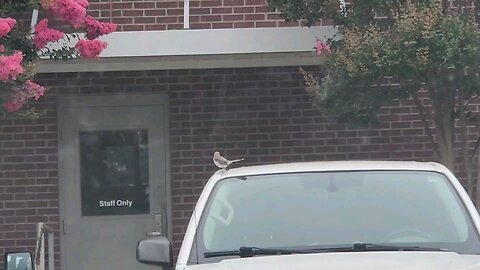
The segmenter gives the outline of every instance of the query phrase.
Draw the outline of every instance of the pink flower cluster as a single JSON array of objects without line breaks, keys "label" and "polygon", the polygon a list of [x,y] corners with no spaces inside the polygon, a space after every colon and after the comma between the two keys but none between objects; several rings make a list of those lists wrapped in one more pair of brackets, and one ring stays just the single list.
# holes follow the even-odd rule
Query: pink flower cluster
[{"label": "pink flower cluster", "polygon": [[22,73],[23,73],[24,70],[22,66],[23,56],[22,52],[18,51],[17,51],[12,55],[4,55],[0,56],[0,80],[5,81],[9,80],[10,79],[15,80],[18,75]]},{"label": "pink flower cluster", "polygon": [[88,4],[89,6],[88,0],[73,0],[84,8],[87,8]]},{"label": "pink flower cluster", "polygon": [[44,19],[38,23],[35,27],[35,29],[33,41],[37,49],[41,49],[45,48],[46,44],[50,42],[55,42],[59,40],[65,36],[63,32],[53,29],[48,28],[48,19]]},{"label": "pink flower cluster", "polygon": [[97,40],[80,40],[75,46],[78,50],[82,58],[94,59],[98,59],[98,57],[103,50],[107,47],[107,43]]},{"label": "pink flower cluster", "polygon": [[[86,15],[86,7],[89,5],[88,0],[42,0],[42,6],[50,11],[55,16],[66,21],[77,29],[85,25],[86,36],[88,40],[81,40],[75,46],[82,58],[97,59],[99,55],[106,47],[107,43],[96,40],[99,37],[116,31],[117,26],[113,23],[104,23],[97,20],[92,17]],[[43,23],[38,30],[36,27],[36,35],[38,31],[38,35],[37,42],[34,41],[37,48],[44,48],[46,44],[51,41],[55,41],[60,38],[61,32],[47,28],[47,23]]]},{"label": "pink flower cluster", "polygon": [[16,24],[16,20],[11,18],[0,18],[0,38],[4,37],[9,34]]},{"label": "pink flower cluster", "polygon": [[84,0],[54,0],[49,7],[50,12],[55,16],[64,20],[72,25],[76,29],[80,27],[84,23],[86,15],[86,5],[88,5],[88,1]]},{"label": "pink flower cluster", "polygon": [[44,95],[45,91],[44,87],[37,84],[30,80],[27,80],[24,85],[16,88],[12,91],[12,95],[8,101],[4,104],[4,108],[9,112],[15,112],[19,110],[29,99],[33,98],[37,100]]},{"label": "pink flower cluster", "polygon": [[87,38],[91,40],[98,38],[100,36],[112,33],[112,32],[116,31],[117,25],[113,23],[104,23],[97,20],[92,17],[92,16],[88,15],[85,20]]},{"label": "pink flower cluster", "polygon": [[332,49],[331,49],[330,45],[327,44],[322,42],[321,40],[317,38],[316,43],[316,50],[317,56],[319,56],[323,53],[331,54],[332,53]]}]

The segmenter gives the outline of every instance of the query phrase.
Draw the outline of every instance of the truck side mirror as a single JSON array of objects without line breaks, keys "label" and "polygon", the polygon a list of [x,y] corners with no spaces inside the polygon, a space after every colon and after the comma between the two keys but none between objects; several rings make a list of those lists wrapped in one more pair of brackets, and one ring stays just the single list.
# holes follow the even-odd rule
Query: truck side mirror
[{"label": "truck side mirror", "polygon": [[162,236],[143,240],[139,242],[137,246],[136,255],[137,261],[142,262],[140,263],[159,265],[169,268],[173,267],[173,255],[172,246],[168,238]]},{"label": "truck side mirror", "polygon": [[34,266],[33,257],[31,253],[29,252],[9,252],[4,255],[4,260],[5,270],[34,270]]}]

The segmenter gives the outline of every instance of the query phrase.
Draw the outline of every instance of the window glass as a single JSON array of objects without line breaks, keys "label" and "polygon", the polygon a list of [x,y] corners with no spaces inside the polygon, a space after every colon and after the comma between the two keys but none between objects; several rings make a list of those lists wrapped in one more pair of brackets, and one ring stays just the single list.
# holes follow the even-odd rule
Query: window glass
[{"label": "window glass", "polygon": [[148,140],[147,130],[117,130],[115,131],[102,131],[80,132],[81,195],[82,199],[82,216],[111,215],[140,214],[149,213]]},{"label": "window glass", "polygon": [[283,248],[294,247],[335,247],[349,245],[356,243],[399,244],[444,248],[461,252],[478,252],[479,247],[478,237],[460,200],[448,181],[442,174],[430,172],[392,171],[365,171],[355,172],[301,173],[252,176],[243,179],[231,178],[220,181],[217,185],[201,220],[198,239],[204,251],[216,251],[235,250],[242,246]]}]

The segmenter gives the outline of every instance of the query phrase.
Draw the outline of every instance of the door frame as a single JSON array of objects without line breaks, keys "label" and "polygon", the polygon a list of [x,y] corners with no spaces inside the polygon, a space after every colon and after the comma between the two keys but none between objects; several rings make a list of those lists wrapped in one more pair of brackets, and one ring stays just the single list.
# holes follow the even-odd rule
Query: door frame
[{"label": "door frame", "polygon": [[63,110],[67,108],[109,107],[138,106],[149,106],[160,105],[165,107],[165,119],[164,124],[165,134],[165,165],[166,209],[167,213],[165,218],[167,230],[167,237],[173,242],[172,213],[172,205],[170,159],[170,134],[169,125],[170,121],[169,112],[169,97],[167,93],[143,93],[139,94],[125,93],[117,93],[115,94],[93,94],[85,95],[61,94],[57,96],[57,137],[58,165],[59,211],[60,269],[65,270],[65,266],[66,250],[64,229],[65,209],[64,203],[65,201],[65,185],[62,180],[67,175],[62,166],[62,160],[66,159],[65,148],[66,141],[63,137],[63,130],[66,119]]}]

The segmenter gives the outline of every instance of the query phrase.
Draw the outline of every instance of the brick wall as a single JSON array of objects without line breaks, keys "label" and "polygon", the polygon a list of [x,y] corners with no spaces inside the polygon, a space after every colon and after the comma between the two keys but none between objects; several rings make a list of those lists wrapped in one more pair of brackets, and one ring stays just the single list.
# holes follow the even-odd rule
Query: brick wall
[{"label": "brick wall", "polygon": [[[93,16],[103,21],[113,21],[119,25],[119,31],[167,30],[178,29],[183,29],[183,1],[173,0],[162,1],[156,0],[149,1],[127,0],[120,1],[98,0],[90,0],[89,12]],[[190,2],[190,29],[240,28],[271,27],[300,26],[295,22],[285,22],[277,13],[268,11],[265,0],[194,0]]]},{"label": "brick wall", "polygon": [[195,202],[206,180],[216,170],[211,160],[214,151],[218,150],[228,157],[246,157],[244,164],[259,164],[298,161],[358,159],[432,160],[432,153],[421,123],[415,114],[415,109],[408,102],[401,106],[397,104],[383,110],[380,125],[368,129],[356,128],[333,123],[314,110],[302,86],[303,80],[296,67],[256,68],[189,70],[55,74],[39,76],[39,81],[49,87],[49,94],[38,103],[38,108],[47,112],[44,117],[34,120],[11,118],[0,120],[0,254],[10,250],[33,249],[35,234],[35,222],[46,221],[58,231],[58,200],[56,112],[56,93],[78,93],[148,92],[159,91],[168,92],[170,97],[170,134],[174,245],[178,249]]},{"label": "brick wall", "polygon": [[[54,112],[50,111],[45,117],[34,121],[16,118],[0,119],[0,254],[9,251],[18,251],[27,249],[33,252],[35,244],[36,232],[36,223],[44,221],[58,230],[58,195],[56,133],[56,120]],[[0,269],[3,269],[3,260],[0,260]],[[45,107],[41,104],[39,108]]]}]

